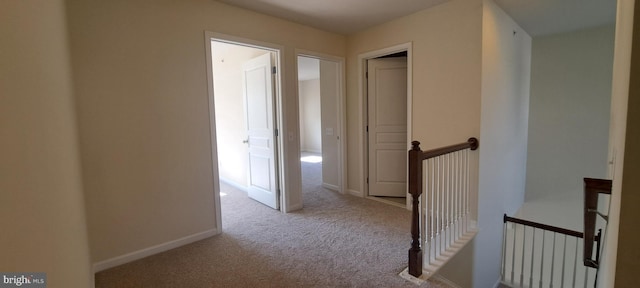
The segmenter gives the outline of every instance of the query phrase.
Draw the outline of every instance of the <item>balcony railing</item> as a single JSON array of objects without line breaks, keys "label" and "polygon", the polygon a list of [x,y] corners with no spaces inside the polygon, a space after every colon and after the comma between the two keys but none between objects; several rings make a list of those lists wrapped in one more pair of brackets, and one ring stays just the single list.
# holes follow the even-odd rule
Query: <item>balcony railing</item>
[{"label": "balcony railing", "polygon": [[409,192],[412,196],[412,222],[411,231],[412,237],[409,258],[408,273],[415,277],[420,277],[424,271],[428,273],[427,277],[434,274],[460,249],[473,238],[476,233],[476,221],[472,219],[470,211],[475,202],[476,195],[472,195],[470,181],[470,153],[478,148],[478,139],[471,138],[466,142],[426,151],[422,151],[417,141],[412,141],[412,148],[408,153],[409,176],[408,183]]},{"label": "balcony railing", "polygon": [[[606,228],[607,216],[598,210],[599,195],[611,195],[611,180],[584,178],[584,233],[516,218],[509,217],[505,214],[503,219],[504,223],[501,278],[502,282],[514,287],[596,287],[599,264],[602,235],[602,228]],[[597,226],[596,219],[599,214],[606,224]]]}]

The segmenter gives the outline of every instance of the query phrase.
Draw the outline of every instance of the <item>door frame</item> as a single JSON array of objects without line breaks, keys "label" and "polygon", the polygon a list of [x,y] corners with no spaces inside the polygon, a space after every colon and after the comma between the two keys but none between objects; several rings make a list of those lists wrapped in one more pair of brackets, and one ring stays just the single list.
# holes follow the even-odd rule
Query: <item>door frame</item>
[{"label": "door frame", "polygon": [[[347,192],[347,177],[346,170],[347,164],[345,154],[346,156],[346,147],[347,135],[346,131],[347,127],[346,122],[346,105],[345,66],[345,58],[326,54],[313,51],[295,48],[295,70],[296,80],[298,77],[298,57],[302,56],[303,57],[314,58],[320,60],[338,63],[338,81],[339,89],[338,101],[337,122],[340,130],[338,135],[340,138],[338,145],[338,163],[339,161],[338,184],[339,192],[343,194]],[[300,102],[299,87],[299,81],[296,81],[297,104]],[[300,125],[299,110],[296,117],[296,122],[298,127],[296,131],[300,131]],[[299,143],[298,146],[298,154],[300,154],[301,150]]]},{"label": "door frame", "polygon": [[[407,52],[407,148],[407,152],[410,148],[412,137],[412,51],[412,42],[405,43],[360,54],[358,56],[358,68],[359,106],[359,117],[360,123],[359,144],[362,149],[361,158],[361,163],[360,178],[362,190],[358,196],[369,198],[375,200],[384,201],[369,195],[369,186],[367,182],[369,166],[368,155],[367,124],[368,126],[368,96],[366,75],[367,69],[367,60],[401,52]],[[407,189],[407,199],[405,209],[411,209],[411,198]]]},{"label": "door frame", "polygon": [[210,134],[211,154],[214,194],[214,205],[217,231],[219,234],[222,230],[220,187],[220,180],[218,168],[218,160],[216,127],[215,114],[215,103],[213,77],[211,42],[214,41],[266,50],[273,52],[275,56],[274,64],[276,68],[274,93],[275,101],[274,106],[275,114],[274,125],[279,132],[274,141],[276,146],[276,169],[278,172],[278,176],[277,180],[278,184],[277,190],[279,191],[278,200],[281,212],[287,212],[291,210],[287,205],[286,189],[285,180],[287,176],[285,147],[282,135],[285,131],[283,127],[283,95],[282,88],[285,84],[283,74],[282,67],[284,67],[284,47],[280,45],[209,31],[205,31],[204,36],[207,74],[208,103]]}]

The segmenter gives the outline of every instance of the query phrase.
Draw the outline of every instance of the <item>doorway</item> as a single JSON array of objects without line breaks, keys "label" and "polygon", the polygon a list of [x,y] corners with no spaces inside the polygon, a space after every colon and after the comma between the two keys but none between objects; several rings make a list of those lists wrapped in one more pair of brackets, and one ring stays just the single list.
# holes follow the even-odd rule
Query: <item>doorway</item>
[{"label": "doorway", "polygon": [[298,54],[297,58],[298,78],[298,94],[300,133],[301,171],[303,189],[317,191],[320,187],[343,193],[343,170],[342,149],[344,141],[341,110],[342,106],[342,60],[317,56],[311,56],[307,54]]},{"label": "doorway", "polygon": [[409,208],[410,204],[407,189],[407,153],[411,139],[411,45],[408,43],[360,55],[362,87],[362,108],[363,134],[362,138],[363,152],[363,178],[364,196],[371,199],[402,207]]},{"label": "doorway", "polygon": [[[229,191],[220,190],[220,187],[231,187],[234,193],[245,193],[243,195],[278,211],[281,207],[281,164],[280,153],[281,145],[278,140],[279,83],[277,75],[280,50],[241,42],[209,38],[210,44],[209,58],[210,68],[210,86],[212,101],[212,134],[214,165],[222,185],[216,188],[216,204],[217,212],[221,216],[220,197],[225,197]],[[242,209],[242,207],[224,207],[224,209]]]}]

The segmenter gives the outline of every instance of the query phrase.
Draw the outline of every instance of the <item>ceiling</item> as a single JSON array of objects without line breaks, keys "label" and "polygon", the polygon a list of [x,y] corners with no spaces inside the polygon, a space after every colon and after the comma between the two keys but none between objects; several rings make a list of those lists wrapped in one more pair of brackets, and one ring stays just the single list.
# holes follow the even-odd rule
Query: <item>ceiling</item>
[{"label": "ceiling", "polygon": [[[379,24],[426,9],[451,0],[218,0],[221,2],[296,22],[328,31],[345,35],[349,35]],[[537,36],[571,31],[583,28],[599,26],[615,22],[616,0],[496,0],[494,1],[516,20],[531,36]]]},{"label": "ceiling", "polygon": [[449,0],[218,0],[218,1],[273,16],[285,19],[335,33],[346,35],[352,34],[373,26],[435,6]]},{"label": "ceiling", "polygon": [[533,37],[572,31],[615,23],[616,7],[616,0],[510,0],[493,0],[506,12],[526,31]]}]

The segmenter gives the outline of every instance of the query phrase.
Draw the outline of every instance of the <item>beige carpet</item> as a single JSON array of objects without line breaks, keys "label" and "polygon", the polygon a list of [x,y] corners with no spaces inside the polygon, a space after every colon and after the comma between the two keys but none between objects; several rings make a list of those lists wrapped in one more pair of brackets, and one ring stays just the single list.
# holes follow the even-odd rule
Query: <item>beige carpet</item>
[{"label": "beige carpet", "polygon": [[407,252],[410,240],[409,228],[410,212],[404,209],[366,199],[341,194],[322,188],[320,184],[320,164],[303,163],[304,185],[304,209],[295,213],[283,214],[247,198],[246,193],[223,184],[222,189],[227,195],[222,197],[223,233],[214,237],[127,264],[96,274],[96,288],[115,287],[443,287],[448,287],[442,283],[430,282],[417,286],[397,276],[407,266]]}]

